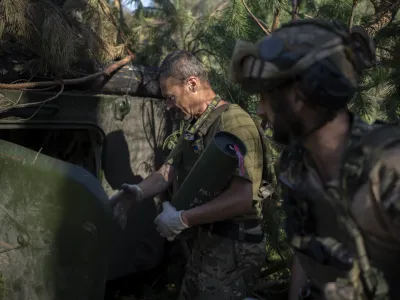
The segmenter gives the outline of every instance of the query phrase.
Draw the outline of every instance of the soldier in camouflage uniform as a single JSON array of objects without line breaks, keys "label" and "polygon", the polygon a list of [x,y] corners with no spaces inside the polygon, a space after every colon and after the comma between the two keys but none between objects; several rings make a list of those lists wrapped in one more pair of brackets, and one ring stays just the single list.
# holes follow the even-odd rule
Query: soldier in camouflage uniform
[{"label": "soldier in camouflage uniform", "polygon": [[261,95],[257,114],[267,119],[274,129],[274,139],[288,145],[281,159],[280,180],[285,190],[286,229],[289,240],[295,252],[290,293],[290,300],[305,299],[349,300],[380,299],[400,300],[400,266],[400,127],[387,124],[377,123],[370,125],[365,123],[357,116],[348,111],[347,104],[355,93],[362,68],[371,67],[375,56],[373,43],[362,28],[356,27],[349,31],[337,23],[319,20],[298,20],[286,24],[256,44],[241,41],[237,43],[232,59],[230,72],[233,80],[240,83],[245,89]]},{"label": "soldier in camouflage uniform", "polygon": [[[202,199],[187,199],[195,202],[192,209],[178,212],[169,202],[163,202],[163,211],[155,220],[158,230],[163,237],[172,240],[180,233],[188,228],[192,228],[196,235],[194,244],[185,275],[179,299],[205,299],[209,300],[242,299],[249,294],[260,273],[261,266],[265,260],[266,250],[265,239],[263,235],[261,207],[262,197],[259,196],[263,170],[263,146],[259,131],[251,117],[237,105],[230,104],[223,100],[212,90],[204,67],[193,55],[185,51],[177,51],[168,55],[162,63],[160,77],[161,90],[168,108],[177,108],[182,111],[189,122],[178,143],[161,168],[137,185],[124,185],[125,197],[117,209],[128,209],[127,205],[133,201],[152,197],[166,190],[176,179],[179,186],[184,180],[199,157],[201,152],[208,144],[216,132],[220,130],[232,133],[242,140],[248,150],[244,158],[244,167],[237,169],[228,187],[214,198],[205,191]],[[219,166],[208,166],[213,169]],[[128,192],[131,197],[126,197]]]}]

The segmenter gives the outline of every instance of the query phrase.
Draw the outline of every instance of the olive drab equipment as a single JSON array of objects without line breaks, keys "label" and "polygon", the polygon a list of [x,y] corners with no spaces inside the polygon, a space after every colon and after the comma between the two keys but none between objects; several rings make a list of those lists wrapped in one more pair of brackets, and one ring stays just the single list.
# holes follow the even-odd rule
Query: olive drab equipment
[{"label": "olive drab equipment", "polygon": [[[33,300],[56,299],[64,300],[71,299],[83,300],[103,298],[107,276],[109,247],[110,243],[112,216],[108,203],[108,198],[101,184],[93,175],[81,167],[53,158],[4,140],[0,140],[0,189],[2,193],[0,209],[0,225],[1,231],[0,252],[1,263],[0,282],[0,299],[28,299]],[[19,187],[11,192],[13,182],[19,182]]]},{"label": "olive drab equipment", "polygon": [[[218,143],[229,144],[234,142],[235,138],[224,133],[218,131],[221,120],[220,116],[228,109],[230,104],[227,103],[217,107],[221,97],[217,95],[197,122],[190,128],[189,126],[184,129],[180,142],[183,149],[181,157],[173,158],[185,162],[182,164],[178,163],[181,167],[177,167],[178,173],[177,195],[171,204],[181,207],[190,207],[199,205],[215,197],[225,186],[234,171],[234,167],[238,167],[238,159],[230,154],[226,147],[217,147]],[[244,240],[250,242],[260,242],[263,238],[263,234],[259,235],[246,234],[242,235],[240,230],[253,228],[260,225],[264,231],[265,226],[264,222],[260,220],[258,216],[249,216],[246,221],[224,222],[214,223],[211,229],[215,234],[224,235],[229,232],[229,238]],[[259,132],[264,155],[263,160],[263,170],[261,186],[256,201],[262,201],[262,212],[273,210],[270,203],[266,204],[273,201],[263,201],[271,196],[274,192],[271,182],[271,176],[268,170],[269,165],[265,135],[262,129],[255,123]],[[212,191],[208,191],[200,185],[202,180],[209,180],[206,184]],[[224,161],[225,168],[221,167],[222,160]],[[193,202],[184,202],[189,201],[194,198]],[[179,200],[180,204],[174,204]],[[227,143],[226,138],[231,141]],[[212,168],[217,165],[219,168]],[[182,191],[178,190],[182,187]],[[205,158],[203,163],[202,158]],[[241,148],[239,152],[243,151]]]},{"label": "olive drab equipment", "polygon": [[[190,128],[184,128],[180,141],[184,149],[182,157],[178,158],[185,162],[185,169],[178,170],[178,192],[172,200],[172,204],[182,208],[187,208],[191,205],[199,205],[219,193],[226,185],[234,170],[238,166],[240,159],[238,161],[237,154],[232,156],[232,148],[226,146],[233,143],[237,144],[239,152],[244,158],[246,150],[244,144],[231,134],[221,132],[217,133],[220,122],[220,117],[229,107],[230,103],[224,104],[218,107],[217,106],[221,99],[217,94],[199,120]],[[271,176],[268,170],[268,161],[265,134],[259,125],[255,123],[260,136],[264,155],[263,160],[263,175],[259,195],[261,199],[265,199],[271,196],[274,192],[271,183]],[[210,195],[210,191],[200,186],[199,178],[206,180],[205,185],[213,189],[214,195]],[[195,203],[183,203],[196,197]],[[195,196],[193,196],[193,188],[197,191]],[[218,168],[213,168],[213,166],[218,166]],[[224,156],[225,160],[221,158]]]},{"label": "olive drab equipment", "polygon": [[185,122],[183,119],[179,124],[179,129],[175,131],[166,138],[164,142],[162,147],[164,152],[168,154],[167,155],[165,155],[165,159],[168,155],[177,144],[179,141],[180,137],[182,134],[184,129],[185,123]]},{"label": "olive drab equipment", "polygon": [[[284,203],[288,215],[286,229],[289,241],[298,252],[322,265],[334,267],[340,275],[336,282],[352,286],[355,292],[353,300],[377,300],[398,299],[399,291],[389,291],[388,284],[381,269],[392,271],[390,264],[400,259],[399,255],[392,257],[381,265],[377,265],[380,256],[386,255],[364,235],[353,218],[349,208],[353,198],[359,187],[367,181],[369,173],[380,157],[383,151],[400,144],[400,127],[391,125],[374,124],[370,125],[358,121],[362,125],[354,129],[353,135],[350,139],[350,144],[345,153],[341,171],[340,181],[341,185],[340,190],[332,193],[328,200],[339,217],[336,231],[339,232],[339,227],[344,230],[337,236],[323,237],[316,235],[321,229],[315,227],[315,220],[311,212],[315,209],[310,201],[313,195],[301,186],[301,182],[297,182],[295,178],[301,178],[304,169],[301,162],[303,158],[303,149],[298,148],[297,151],[285,152],[282,157],[282,165],[284,170],[280,176],[280,180],[286,193]],[[373,255],[374,266],[371,265],[371,251]],[[400,215],[400,211],[397,207],[397,214]],[[398,274],[392,277],[398,278]]]},{"label": "olive drab equipment", "polygon": [[[189,207],[198,205],[210,199],[210,192],[198,184],[205,180],[205,186],[212,187],[215,194],[217,188],[222,189],[224,186],[219,186],[220,183],[224,185],[223,181],[232,175],[234,170],[232,168],[234,162],[234,158],[227,156],[229,163],[225,168],[229,165],[228,172],[223,168],[213,168],[211,164],[218,162],[213,155],[213,151],[223,155],[227,154],[214,143],[214,135],[211,136],[207,134],[211,128],[218,126],[221,114],[228,109],[229,104],[225,104],[217,107],[221,100],[220,95],[216,95],[200,118],[191,126],[187,124],[180,138],[180,145],[182,148],[182,155],[178,158],[180,167],[177,168],[177,178],[176,193],[170,202],[178,209],[188,209]],[[241,144],[241,151],[246,151],[243,144],[236,138],[235,140]],[[211,160],[211,163],[202,161],[201,156]],[[207,148],[206,156],[203,156],[205,148]],[[223,180],[215,184],[215,180]],[[208,148],[204,145],[212,145]],[[208,181],[209,177],[213,179]],[[218,174],[217,176],[211,174]]]},{"label": "olive drab equipment", "polygon": [[[124,182],[137,183],[151,173],[153,169],[162,164],[160,147],[170,128],[165,119],[168,115],[160,99],[131,96],[73,91],[63,93],[42,91],[0,90],[0,96],[11,103],[23,104],[22,108],[0,114],[0,299],[15,300],[19,299],[40,300],[64,299],[89,300],[102,299],[110,294],[116,293],[121,277],[154,269],[160,264],[164,254],[164,240],[152,225],[157,213],[155,200],[134,204],[129,213],[126,229],[122,230],[109,207],[109,198]],[[122,121],[112,108],[119,107],[121,102],[129,102],[130,111],[121,110],[125,115]],[[110,78],[109,84],[113,79],[125,88],[125,84],[118,80],[127,76]],[[40,103],[57,95],[57,98],[48,103]]]},{"label": "olive drab equipment", "polygon": [[[228,185],[235,170],[238,166],[243,169],[243,158],[246,154],[247,150],[242,141],[234,135],[228,132],[218,131],[211,141],[201,154],[188,175],[173,198],[171,202],[174,207],[179,210],[185,210],[197,205],[201,204],[200,200],[203,194],[215,196],[219,193]],[[188,199],[194,199],[193,202],[188,203]]]}]

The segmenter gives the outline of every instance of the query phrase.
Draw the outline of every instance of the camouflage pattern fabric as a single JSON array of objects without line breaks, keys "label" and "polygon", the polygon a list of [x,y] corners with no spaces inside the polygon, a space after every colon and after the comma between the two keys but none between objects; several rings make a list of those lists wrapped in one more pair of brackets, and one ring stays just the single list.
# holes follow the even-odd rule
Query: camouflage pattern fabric
[{"label": "camouflage pattern fabric", "polygon": [[[205,148],[211,140],[216,131],[222,130],[233,134],[243,141],[247,149],[247,153],[244,159],[244,172],[243,176],[238,168],[234,175],[247,179],[253,183],[254,212],[248,216],[242,216],[235,219],[254,218],[255,215],[260,218],[262,217],[261,212],[261,200],[259,196],[259,191],[262,179],[263,163],[263,153],[261,141],[259,133],[254,121],[247,112],[246,112],[239,106],[235,104],[230,104],[229,108],[224,112],[222,113],[219,125],[208,132],[201,143],[205,144],[203,147]],[[167,158],[166,162],[179,168],[189,169],[193,166],[180,166],[181,158],[183,154],[183,146],[184,135],[182,135],[179,142]],[[201,130],[206,131],[210,128],[204,128]],[[195,136],[193,143],[197,142],[196,137]]]},{"label": "camouflage pattern fabric", "polygon": [[[296,251],[299,261],[312,282],[314,287],[324,294],[324,300],[331,300],[400,299],[400,289],[397,282],[400,277],[400,269],[392,267],[400,261],[400,141],[389,148],[379,152],[379,157],[373,166],[369,166],[363,155],[357,152],[359,148],[359,142],[374,128],[379,125],[368,125],[354,115],[346,152],[348,155],[342,168],[344,178],[337,178],[327,183],[322,182],[314,165],[307,154],[303,153],[303,159],[290,160],[282,170],[282,174],[294,186],[302,186],[301,191],[306,199],[307,207],[312,207],[312,216],[315,220],[315,233],[320,240],[330,238],[343,245],[356,260],[351,270],[342,270],[333,265],[319,263],[313,256],[302,251]],[[366,270],[378,290],[383,290],[389,285],[389,299],[384,294],[378,297],[372,296],[366,298],[366,292],[362,277]],[[336,208],[335,202],[349,205],[348,210],[357,227],[362,236],[352,236],[342,220],[347,217]],[[347,200],[343,191],[341,179],[346,180],[354,174],[363,172],[362,168],[369,168],[365,181],[351,183],[346,186],[346,191],[354,190],[352,198]],[[290,241],[295,248],[301,249],[301,245],[294,242],[296,236],[291,235]],[[294,221],[297,217],[288,214],[289,221]],[[363,255],[360,254],[359,244],[362,244]],[[299,173],[295,170],[306,170]]]},{"label": "camouflage pattern fabric", "polygon": [[[249,292],[258,279],[261,267],[265,260],[266,250],[266,245],[264,241],[260,243],[250,243],[239,241],[213,234],[200,227],[194,229],[198,231],[183,282],[179,300],[199,300],[204,299],[211,300],[238,299],[242,300]],[[263,167],[263,150],[259,133],[253,119],[238,105],[230,104],[229,108],[221,114],[219,121],[213,124],[208,124],[200,128],[204,136],[199,137],[194,129],[186,128],[188,134],[182,135],[180,141],[167,158],[167,163],[174,165],[177,169],[181,168],[190,170],[196,160],[196,155],[200,153],[186,153],[194,150],[184,146],[187,141],[184,137],[192,137],[193,144],[199,145],[203,143],[203,149],[208,145],[216,132],[222,130],[233,134],[243,141],[247,149],[247,153],[244,159],[244,175],[237,169],[234,175],[239,176],[253,183],[254,212],[248,215],[233,218],[239,222],[246,219],[262,218],[261,211],[261,199],[258,194],[261,183]],[[246,232],[254,235],[262,234],[261,225]],[[199,128],[196,123],[203,121],[207,118],[200,118],[191,126]],[[209,195],[209,200],[213,199]]]},{"label": "camouflage pattern fabric", "polygon": [[216,95],[215,97],[207,107],[204,113],[194,122],[188,122],[183,124],[182,132],[180,137],[177,143],[171,152],[166,159],[166,163],[180,167],[179,165],[183,150],[183,140],[192,140],[194,144],[196,140],[196,135],[200,127],[206,122],[208,118],[213,112],[216,108],[221,99],[219,95]]},{"label": "camouflage pattern fabric", "polygon": [[200,228],[193,248],[191,257],[188,263],[181,290],[179,300],[241,300],[247,296],[251,296],[251,290],[257,282],[261,269],[261,262],[265,261],[265,241],[258,244],[242,242],[212,234]]},{"label": "camouflage pattern fabric", "polygon": [[235,175],[244,177],[253,183],[253,193],[255,196],[258,192],[261,181],[263,164],[263,157],[261,141],[260,139],[258,130],[252,118],[237,104],[231,104],[228,110],[222,114],[219,130],[229,132],[240,138],[245,144],[247,149],[247,153],[244,159],[245,171],[245,175],[240,175],[239,169],[236,170]]},{"label": "camouflage pattern fabric", "polygon": [[247,149],[247,153],[244,159],[244,168],[245,170],[244,175],[241,175],[239,169],[236,169],[235,175],[247,179],[253,183],[253,194],[255,213],[259,218],[262,218],[261,211],[261,202],[258,195],[262,179],[263,165],[263,155],[260,135],[253,119],[237,104],[231,104],[228,110],[223,113],[221,117],[221,121],[219,129],[220,130],[232,133],[242,140]]},{"label": "camouflage pattern fabric", "polygon": [[[320,20],[297,20],[286,24],[255,44],[244,41],[237,41],[231,61],[229,74],[232,81],[241,84],[245,89],[258,93],[269,86],[269,82],[272,86],[279,80],[293,78],[309,68],[317,62],[324,60],[332,65],[355,87],[359,78],[358,69],[371,67],[374,54],[374,46],[366,31],[359,27],[352,28],[354,37],[352,42],[347,43],[350,37],[346,28],[340,28],[326,21]],[[281,40],[283,49],[276,55],[286,53],[285,63],[270,62],[268,56],[277,49],[263,49],[262,44],[267,40]],[[367,45],[368,51],[362,49],[361,45]],[[267,55],[263,58],[263,52]]]}]

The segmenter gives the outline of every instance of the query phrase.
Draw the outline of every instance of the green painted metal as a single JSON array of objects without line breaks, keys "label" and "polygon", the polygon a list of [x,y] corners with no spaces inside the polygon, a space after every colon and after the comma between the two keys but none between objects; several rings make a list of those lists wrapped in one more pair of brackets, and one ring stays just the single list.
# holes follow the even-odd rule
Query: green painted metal
[{"label": "green painted metal", "polygon": [[[162,146],[172,124],[160,99],[131,96],[96,94],[74,91],[66,91],[50,102],[43,104],[37,103],[55,96],[57,92],[39,91],[0,90],[0,96],[21,104],[36,103],[34,106],[21,108],[0,115],[0,138],[28,148],[43,152],[58,159],[69,161],[85,166],[87,170],[96,176],[107,198],[115,193],[123,183],[137,184],[163,163],[162,154]],[[155,229],[154,220],[159,212],[156,204],[157,198],[153,201],[149,200],[134,206],[130,212],[127,227],[123,231],[114,220],[104,230],[111,230],[111,238],[105,247],[110,249],[109,255],[96,258],[98,265],[108,264],[107,280],[113,280],[135,273],[151,270],[161,262],[164,252],[164,240]],[[37,132],[47,130],[51,135],[51,140],[59,134],[63,135],[66,131],[75,133],[85,131],[90,132],[90,138],[85,135],[83,141],[88,147],[72,147],[77,138],[69,137],[66,143],[47,143],[45,135]],[[8,196],[19,191],[20,183],[15,174],[11,176],[10,170],[3,172],[3,161],[0,162],[1,189],[7,191]],[[41,194],[50,188],[46,185],[39,185],[34,178],[27,177],[23,180],[33,188],[29,192],[32,198],[42,202]],[[66,201],[70,198],[77,198],[75,194],[69,195],[72,184],[65,180],[63,186],[64,193],[54,191],[52,202]],[[60,205],[60,212],[54,217],[75,218],[75,211],[66,207],[63,213]],[[45,222],[41,218],[46,215],[47,204],[37,205],[39,220]],[[63,154],[72,152],[79,157],[84,156],[84,161],[91,164],[84,164],[79,160],[70,160],[70,156]],[[32,219],[28,213],[25,221],[23,216],[19,216],[19,222],[27,222]],[[1,290],[2,277],[6,287],[9,288],[7,276],[3,275],[0,279]],[[14,137],[27,130],[27,139]],[[48,298],[42,297],[37,299],[63,299],[65,298],[52,298],[52,293]],[[20,294],[21,299],[36,300]],[[20,166],[19,173],[26,173],[25,169]],[[78,239],[87,238],[83,235],[73,242],[78,244]],[[78,295],[67,299],[80,299]],[[26,286],[30,287],[31,283],[27,279]],[[31,168],[30,164],[24,164],[25,168]],[[103,282],[97,289],[104,288]],[[24,283],[20,289],[26,290]],[[103,295],[94,299],[104,299]],[[61,190],[61,183],[57,189]],[[53,259],[50,254],[48,260]],[[56,251],[53,257],[57,257]],[[51,178],[50,174],[46,179]],[[36,280],[48,281],[43,279]]]},{"label": "green painted metal", "polygon": [[190,172],[173,198],[171,202],[174,207],[179,210],[188,209],[193,199],[202,197],[206,193],[210,195],[214,195],[222,191],[229,183],[235,170],[238,166],[239,162],[236,152],[232,149],[231,145],[237,145],[243,157],[246,155],[247,150],[245,145],[239,138],[232,134],[224,131],[218,131],[204,150],[198,159]]},{"label": "green painted metal", "polygon": [[9,142],[0,139],[0,190],[2,191],[0,199],[0,299],[15,300],[25,299],[34,300],[80,300],[103,299],[107,272],[112,216],[111,211],[107,204],[108,198],[101,184],[92,174],[80,167],[58,160]]}]

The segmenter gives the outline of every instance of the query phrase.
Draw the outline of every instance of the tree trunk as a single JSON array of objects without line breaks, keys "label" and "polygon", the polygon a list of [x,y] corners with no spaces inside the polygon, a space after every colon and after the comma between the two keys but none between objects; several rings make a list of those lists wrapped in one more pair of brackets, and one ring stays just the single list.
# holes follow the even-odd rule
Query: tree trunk
[{"label": "tree trunk", "polygon": [[121,44],[123,42],[121,38],[121,33],[125,23],[124,20],[123,9],[122,5],[121,0],[114,0],[114,6],[118,13],[118,31],[119,33],[117,37],[117,44]]}]

